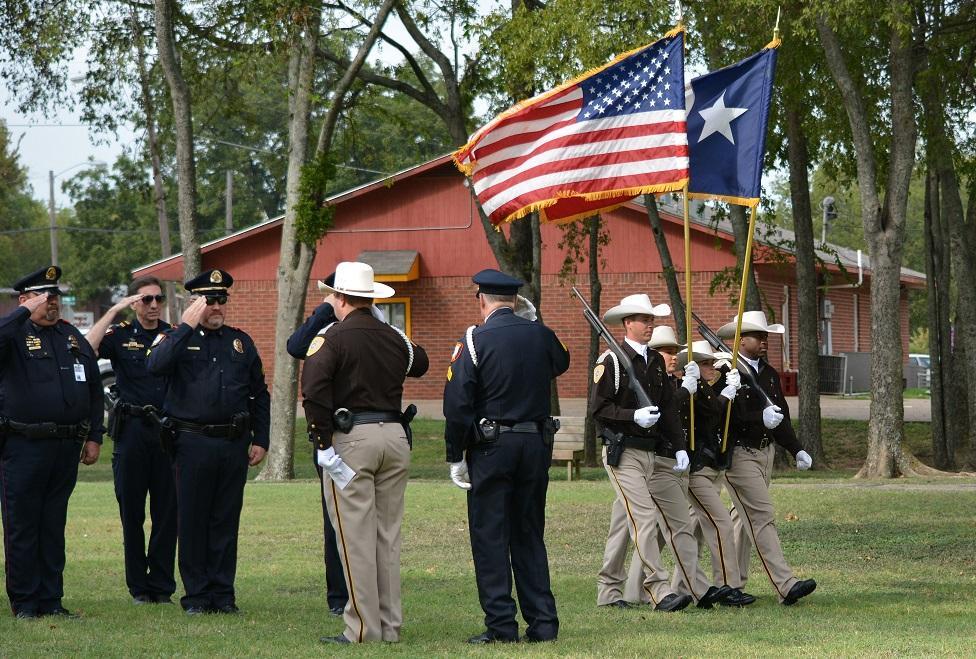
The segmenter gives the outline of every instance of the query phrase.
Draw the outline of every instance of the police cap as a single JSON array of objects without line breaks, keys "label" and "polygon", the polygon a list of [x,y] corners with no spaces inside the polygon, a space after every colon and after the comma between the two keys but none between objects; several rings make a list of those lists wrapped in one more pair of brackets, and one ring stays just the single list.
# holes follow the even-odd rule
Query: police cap
[{"label": "police cap", "polygon": [[479,286],[478,294],[483,293],[493,295],[512,296],[516,295],[519,288],[524,285],[524,282],[494,269],[486,269],[479,272],[472,277],[472,281]]},{"label": "police cap", "polygon": [[196,294],[219,293],[226,294],[227,290],[233,283],[233,277],[226,271],[219,269],[214,269],[205,271],[188,281],[184,282],[184,287],[188,292]]},{"label": "police cap", "polygon": [[13,288],[17,291],[22,294],[30,292],[49,293],[56,295],[64,295],[58,286],[58,281],[62,273],[61,267],[54,265],[40,269],[22,278],[13,284]]}]

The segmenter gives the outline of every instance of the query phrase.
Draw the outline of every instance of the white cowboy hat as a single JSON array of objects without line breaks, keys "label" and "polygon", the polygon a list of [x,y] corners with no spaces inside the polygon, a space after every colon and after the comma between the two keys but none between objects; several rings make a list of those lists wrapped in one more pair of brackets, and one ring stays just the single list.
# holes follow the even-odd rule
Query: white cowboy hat
[{"label": "white cowboy hat", "polygon": [[648,346],[655,349],[659,348],[670,347],[681,348],[686,345],[678,342],[673,327],[662,325],[654,328]]},{"label": "white cowboy hat", "polygon": [[384,284],[374,281],[374,271],[368,264],[359,262],[340,262],[336,267],[334,283],[330,286],[323,281],[318,282],[318,290],[329,293],[340,293],[353,296],[367,298],[391,298],[395,293],[394,289]]},{"label": "white cowboy hat", "polygon": [[[747,311],[742,314],[742,319],[741,332],[766,332],[774,334],[785,334],[785,328],[781,323],[768,324],[764,311]],[[732,321],[720,327],[717,333],[722,338],[734,338],[736,329],[736,317],[733,317]]]},{"label": "white cowboy hat", "polygon": [[604,315],[604,321],[607,323],[618,322],[628,316],[642,314],[656,316],[665,316],[670,315],[671,311],[670,307],[666,304],[652,305],[648,294],[635,294],[623,298],[619,304],[608,310]]},{"label": "white cowboy hat", "polygon": [[[696,362],[724,359],[732,359],[732,354],[723,352],[713,352],[710,344],[706,340],[692,342],[692,360]],[[687,362],[688,350],[684,349],[677,354],[677,366],[681,369]]]}]

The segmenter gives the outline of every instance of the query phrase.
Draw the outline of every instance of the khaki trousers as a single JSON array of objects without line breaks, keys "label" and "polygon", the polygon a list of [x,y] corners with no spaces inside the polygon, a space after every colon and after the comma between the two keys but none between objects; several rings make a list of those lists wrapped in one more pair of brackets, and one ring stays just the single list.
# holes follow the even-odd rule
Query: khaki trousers
[{"label": "khaki trousers", "polygon": [[398,423],[386,423],[355,425],[348,434],[336,433],[332,439],[335,451],[357,474],[345,489],[340,490],[326,473],[323,478],[323,490],[331,522],[336,531],[337,544],[349,593],[349,599],[344,611],[345,637],[354,643],[378,640],[395,642],[399,640],[402,617],[400,586],[401,525],[404,511],[404,497],[410,460],[410,451],[403,428]]},{"label": "khaki trousers", "polygon": [[761,450],[748,449],[740,446],[735,446],[731,468],[725,472],[725,482],[735,507],[732,516],[734,524],[739,578],[737,583],[729,583],[732,587],[744,588],[748,576],[749,568],[750,544],[755,547],[766,575],[776,590],[781,602],[797,581],[783,554],[775,524],[775,513],[768,490],[774,457],[774,445]]},{"label": "khaki trousers", "polygon": [[734,585],[740,583],[739,566],[736,550],[734,526],[731,516],[720,496],[724,472],[706,467],[690,475],[689,482],[688,497],[694,509],[701,533],[711,555],[713,583],[717,585]]},{"label": "khaki trousers", "polygon": [[609,604],[623,598],[623,590],[626,579],[625,564],[629,538],[635,543],[635,561],[642,573],[646,574],[641,587],[641,593],[655,605],[672,592],[668,580],[668,572],[662,568],[657,541],[657,511],[651,493],[650,481],[654,468],[655,458],[653,452],[631,449],[624,450],[619,463],[615,468],[606,464],[606,450],[604,447],[603,460],[612,485],[617,496],[612,510],[610,527],[602,566],[598,575],[597,594],[598,605]]}]

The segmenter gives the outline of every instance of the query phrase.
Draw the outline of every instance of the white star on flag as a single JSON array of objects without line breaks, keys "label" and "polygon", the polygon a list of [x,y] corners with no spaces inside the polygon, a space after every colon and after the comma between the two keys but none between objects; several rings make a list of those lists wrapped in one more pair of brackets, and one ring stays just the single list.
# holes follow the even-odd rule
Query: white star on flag
[{"label": "white star on flag", "polygon": [[726,108],[724,97],[724,92],[711,108],[706,108],[699,111],[705,123],[698,141],[699,143],[709,136],[714,133],[720,133],[734,145],[735,143],[730,124],[734,120],[746,112],[749,108]]}]

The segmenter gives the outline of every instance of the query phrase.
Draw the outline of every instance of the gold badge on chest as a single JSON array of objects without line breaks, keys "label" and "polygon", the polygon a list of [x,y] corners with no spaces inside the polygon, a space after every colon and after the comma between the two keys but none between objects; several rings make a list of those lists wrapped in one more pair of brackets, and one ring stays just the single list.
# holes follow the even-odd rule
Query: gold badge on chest
[{"label": "gold badge on chest", "polygon": [[237,352],[242,354],[244,353],[244,349],[242,341],[238,338],[233,339],[233,349]]},{"label": "gold badge on chest", "polygon": [[73,335],[69,335],[68,340],[69,346],[71,350],[78,350],[80,346],[77,337]]}]

